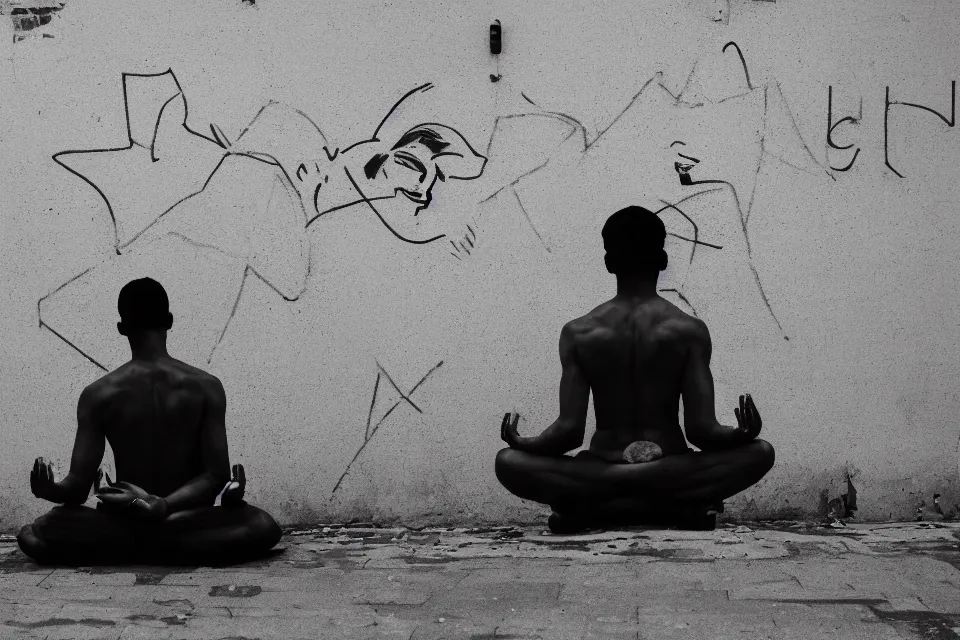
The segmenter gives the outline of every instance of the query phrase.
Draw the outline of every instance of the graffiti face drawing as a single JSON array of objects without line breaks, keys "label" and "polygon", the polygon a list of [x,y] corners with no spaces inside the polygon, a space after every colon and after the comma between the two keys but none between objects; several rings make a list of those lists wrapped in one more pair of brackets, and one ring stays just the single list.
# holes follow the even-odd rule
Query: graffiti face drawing
[{"label": "graffiti face drawing", "polygon": [[678,149],[675,151],[676,155],[674,159],[673,166],[679,177],[680,184],[686,186],[693,184],[693,179],[689,172],[696,167],[700,161],[698,158],[682,153],[686,147],[686,143],[682,141],[674,141],[670,146],[671,149],[679,145]]},{"label": "graffiti face drawing", "polygon": [[[761,167],[795,170],[817,178],[829,178],[801,136],[778,83],[774,81],[754,87],[739,47],[731,41],[720,52],[723,63],[718,85],[695,65],[678,94],[666,86],[660,73],[648,80],[615,118],[592,138],[577,117],[544,109],[524,94],[523,98],[537,109],[499,117],[488,150],[514,148],[500,139],[523,140],[524,125],[532,139],[542,141],[541,158],[528,160],[514,179],[502,182],[488,199],[506,191],[548,253],[562,246],[575,253],[578,246],[571,238],[589,236],[611,210],[637,203],[659,213],[667,228],[668,268],[661,279],[661,288],[676,304],[718,326],[744,314],[742,307],[749,307],[746,316],[771,319],[756,323],[762,336],[788,338],[767,296],[753,262],[748,226]],[[566,207],[579,213],[578,218],[558,220],[551,209],[552,193],[569,192]],[[725,296],[732,282],[743,286],[744,297]]]},{"label": "graffiti face drawing", "polygon": [[443,238],[435,220],[421,223],[416,215],[430,205],[437,180],[472,180],[482,173],[486,162],[453,127],[426,121],[404,130],[392,118],[403,100],[430,90],[432,85],[417,86],[394,105],[371,137],[341,150],[330,145],[318,126],[304,113],[275,101],[263,107],[232,143],[218,126],[210,125],[212,136],[201,135],[187,126],[187,101],[171,70],[157,75],[123,75],[129,145],[121,148],[61,152],[53,159],[95,188],[103,198],[114,222],[117,255],[69,280],[39,301],[40,323],[103,370],[123,360],[120,342],[103,329],[115,321],[109,311],[121,283],[133,277],[153,277],[192,310],[175,337],[174,347],[188,360],[210,362],[238,305],[247,275],[254,274],[286,300],[295,300],[304,292],[310,271],[308,227],[326,213],[355,207],[358,215],[374,214],[397,239],[414,244],[426,244]]},{"label": "graffiti face drawing", "polygon": [[432,196],[432,189],[437,179],[443,181],[446,177],[439,164],[463,164],[451,162],[447,163],[444,159],[464,158],[464,152],[471,153],[465,141],[456,131],[441,125],[422,125],[405,134],[386,154],[377,153],[364,165],[364,194],[369,200],[402,195],[417,205],[417,211],[429,206]]},{"label": "graffiti face drawing", "polygon": [[[312,207],[314,214],[308,224],[327,213],[360,203],[366,203],[394,235],[407,242],[421,244],[440,239],[443,235],[431,235],[432,228],[415,224],[419,213],[430,206],[437,181],[474,179],[482,173],[487,159],[475,152],[463,136],[454,129],[440,124],[429,123],[418,125],[398,136],[396,140],[367,140],[348,147],[324,162],[314,162],[315,173],[302,163],[297,170],[298,179],[303,176],[301,189],[312,190]],[[347,193],[338,193],[337,184],[347,188]]]}]

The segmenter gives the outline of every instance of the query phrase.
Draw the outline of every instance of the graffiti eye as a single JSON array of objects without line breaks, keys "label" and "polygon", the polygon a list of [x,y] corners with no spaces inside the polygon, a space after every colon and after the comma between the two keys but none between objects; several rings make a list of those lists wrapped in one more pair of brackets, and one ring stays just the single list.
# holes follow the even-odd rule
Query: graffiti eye
[{"label": "graffiti eye", "polygon": [[406,154],[401,154],[399,153],[394,156],[395,163],[417,172],[426,173],[426,168],[421,162],[414,157]]}]

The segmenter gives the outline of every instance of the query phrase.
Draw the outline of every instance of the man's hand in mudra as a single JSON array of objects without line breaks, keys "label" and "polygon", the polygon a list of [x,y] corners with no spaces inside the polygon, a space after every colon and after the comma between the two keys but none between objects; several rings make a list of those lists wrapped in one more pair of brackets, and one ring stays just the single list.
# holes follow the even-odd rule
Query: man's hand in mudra
[{"label": "man's hand in mudra", "polygon": [[123,481],[117,482],[112,482],[108,474],[105,474],[106,487],[99,488],[94,496],[111,512],[122,514],[128,514],[134,517],[146,520],[163,520],[167,514],[167,506],[164,499],[150,494],[141,488],[131,483]]},{"label": "man's hand in mudra", "polygon": [[522,438],[519,436],[517,428],[519,420],[519,414],[505,413],[503,419],[501,426],[501,439],[511,448],[518,449],[522,448],[521,443]]},{"label": "man's hand in mudra", "polygon": [[750,394],[739,396],[739,408],[735,408],[734,411],[738,424],[737,428],[743,435],[744,441],[746,442],[755,440],[759,436],[762,426],[762,421],[759,413]]}]

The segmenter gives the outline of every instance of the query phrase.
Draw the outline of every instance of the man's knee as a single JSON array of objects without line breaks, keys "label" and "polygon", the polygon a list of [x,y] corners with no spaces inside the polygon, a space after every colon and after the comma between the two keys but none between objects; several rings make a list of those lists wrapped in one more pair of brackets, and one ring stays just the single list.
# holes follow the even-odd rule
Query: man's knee
[{"label": "man's knee", "polygon": [[756,470],[761,476],[766,474],[774,466],[775,460],[775,450],[769,442],[758,439],[750,444],[752,451],[752,458],[753,464]]},{"label": "man's knee", "polygon": [[263,510],[247,504],[247,508],[251,511],[247,523],[247,530],[249,539],[265,549],[271,548],[279,542],[282,536],[282,530],[276,521],[270,514]]},{"label": "man's knee", "polygon": [[39,562],[45,561],[46,551],[45,546],[35,530],[33,524],[22,526],[17,536],[17,543],[23,553],[29,557]]},{"label": "man's knee", "polygon": [[496,476],[502,485],[510,489],[523,465],[524,453],[512,448],[504,448],[499,451],[495,460],[495,470]]},{"label": "man's knee", "polygon": [[54,545],[62,537],[62,532],[76,529],[75,520],[82,517],[77,507],[67,507],[59,505],[39,517],[31,523],[22,527],[17,536],[18,544],[24,553],[34,558],[39,554],[45,556],[52,542]]}]

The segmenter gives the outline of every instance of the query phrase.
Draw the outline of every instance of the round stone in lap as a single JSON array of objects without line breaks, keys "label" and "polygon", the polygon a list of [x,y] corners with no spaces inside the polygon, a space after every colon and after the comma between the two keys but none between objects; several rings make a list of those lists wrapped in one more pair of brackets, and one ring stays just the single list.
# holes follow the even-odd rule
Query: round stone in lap
[{"label": "round stone in lap", "polygon": [[632,463],[640,463],[653,461],[662,457],[663,453],[660,447],[655,443],[648,441],[635,441],[626,447],[623,453],[623,458],[625,462]]}]

